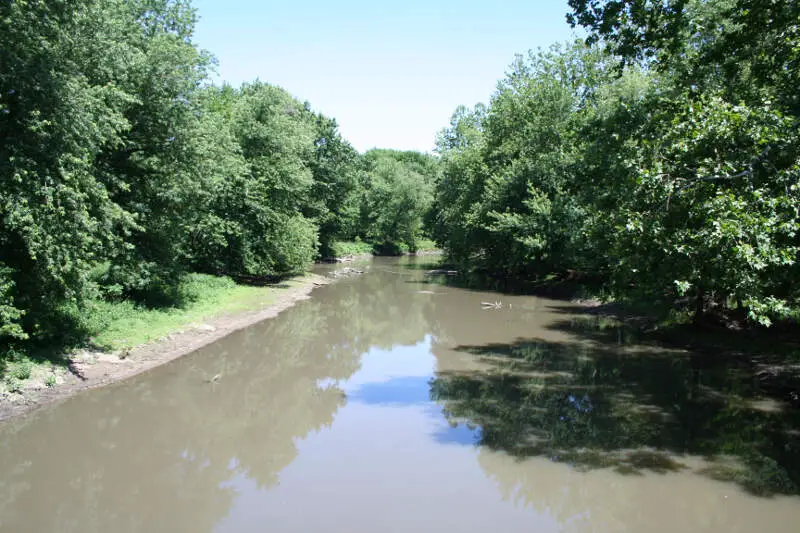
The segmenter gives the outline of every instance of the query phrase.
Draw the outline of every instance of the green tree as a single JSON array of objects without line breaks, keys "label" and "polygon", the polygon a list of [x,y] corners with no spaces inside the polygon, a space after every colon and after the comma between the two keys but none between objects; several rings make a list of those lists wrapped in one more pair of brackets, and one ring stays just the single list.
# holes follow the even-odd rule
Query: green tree
[{"label": "green tree", "polygon": [[103,79],[105,72],[89,72],[97,77],[96,83],[112,83],[124,89],[133,99],[125,110],[125,117],[130,126],[119,143],[104,151],[96,162],[96,171],[106,185],[113,200],[135,218],[136,226],[126,237],[127,246],[113,260],[105,282],[137,298],[153,302],[172,299],[180,276],[186,269],[180,260],[189,237],[188,228],[202,206],[203,190],[206,186],[197,170],[198,162],[192,135],[198,131],[199,104],[197,90],[207,71],[211,59],[191,42],[196,16],[189,3],[181,0],[138,0],[132,2],[110,3],[119,6],[123,25],[114,39],[113,57],[128,68],[110,74],[110,80]]},{"label": "green tree", "polygon": [[115,48],[123,4],[86,1],[68,3],[10,1],[0,5],[0,62],[3,66],[0,76],[0,261],[2,268],[3,335],[60,335],[66,316],[77,317],[68,310],[82,305],[96,293],[88,275],[93,263],[121,249],[121,235],[137,226],[134,218],[112,200],[104,182],[94,173],[94,161],[104,149],[120,145],[130,125],[124,113],[135,98],[114,83],[111,74],[100,80],[86,74],[87,63],[98,73],[109,73],[126,69],[108,50]]},{"label": "green tree", "polygon": [[317,226],[302,214],[308,203],[313,181],[310,163],[314,156],[315,125],[308,119],[305,107],[280,88],[255,81],[238,89],[227,87],[207,89],[203,99],[206,116],[204,130],[207,139],[197,151],[204,159],[209,177],[208,204],[193,231],[193,248],[187,253],[194,258],[196,268],[245,278],[279,276],[302,271],[315,258],[317,243]]},{"label": "green tree", "polygon": [[[798,115],[797,82],[798,27],[800,8],[793,2],[752,0],[656,2],[634,0],[598,2],[571,1],[570,21],[590,29],[590,40],[605,39],[624,62],[646,61],[650,70],[659,72],[653,92],[642,102],[620,108],[605,125],[613,131],[613,137],[601,131],[593,151],[614,154],[595,168],[605,190],[615,189],[608,177],[616,176],[619,194],[613,222],[607,229],[617,235],[617,275],[621,286],[632,286],[651,295],[668,300],[680,294],[693,294],[698,317],[708,305],[724,306],[734,302],[747,308],[751,318],[768,325],[773,317],[786,316],[798,300],[798,289],[791,280],[798,273],[798,170],[800,162],[797,146]],[[641,119],[630,120],[638,112]]]},{"label": "green tree", "polygon": [[478,107],[473,113],[459,108],[450,127],[440,135],[439,148],[445,163],[436,203],[445,212],[439,218],[437,234],[454,259],[473,264],[497,276],[529,276],[580,267],[586,254],[585,224],[587,208],[581,195],[582,185],[578,180],[582,146],[580,130],[594,112],[597,90],[609,76],[605,57],[600,51],[575,43],[563,49],[556,47],[546,52],[532,53],[526,58],[519,56],[510,68],[508,76],[500,82],[488,108]]},{"label": "green tree", "polygon": [[432,157],[414,152],[399,152],[388,150],[373,150],[364,155],[368,168],[368,180],[365,187],[361,212],[361,226],[367,239],[377,244],[382,253],[396,253],[405,247],[412,252],[416,250],[418,239],[422,236],[425,217],[432,202],[432,192],[437,170],[436,163]]},{"label": "green tree", "polygon": [[359,190],[365,178],[363,164],[360,154],[340,135],[336,121],[321,114],[314,113],[309,116],[316,126],[315,151],[310,163],[313,179],[309,200],[303,210],[306,216],[315,220],[319,228],[320,251],[323,256],[330,255],[333,242],[337,240],[352,240],[358,233],[360,202]]},{"label": "green tree", "polygon": [[762,325],[792,315],[798,307],[798,254],[800,250],[798,122],[795,91],[788,89],[798,75],[791,43],[797,27],[797,9],[776,1],[755,16],[749,11],[762,5],[756,0],[660,2],[635,1],[573,2],[572,23],[586,25],[596,46],[571,45],[516,59],[486,108],[459,109],[438,141],[444,167],[436,189],[434,234],[453,260],[495,277],[538,278],[551,273],[587,272],[604,281],[615,295],[662,303],[666,309],[681,301],[700,319],[708,309],[725,312],[734,306]]}]

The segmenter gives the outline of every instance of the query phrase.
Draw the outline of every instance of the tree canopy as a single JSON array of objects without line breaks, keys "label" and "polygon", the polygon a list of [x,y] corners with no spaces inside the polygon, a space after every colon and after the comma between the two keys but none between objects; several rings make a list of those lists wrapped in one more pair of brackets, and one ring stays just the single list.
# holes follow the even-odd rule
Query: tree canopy
[{"label": "tree canopy", "polygon": [[518,56],[486,105],[460,106],[438,138],[436,155],[388,150],[356,151],[339,133],[337,123],[279,87],[258,80],[235,87],[208,82],[215,60],[192,41],[196,16],[189,0],[10,0],[0,5],[0,286],[0,344],[86,335],[85,309],[98,299],[131,299],[148,306],[174,303],[181,278],[190,271],[227,275],[243,281],[272,279],[302,271],[317,257],[330,255],[336,241],[365,240],[386,254],[416,250],[421,238],[433,236],[456,264],[496,278],[535,279],[555,275],[592,275],[613,295],[693,307],[699,317],[709,308],[741,311],[761,325],[796,315],[800,296],[800,173],[798,75],[800,10],[795,2],[758,0],[569,0],[568,22],[588,30],[588,39]]},{"label": "tree canopy", "polygon": [[436,192],[434,233],[454,261],[493,276],[535,279],[554,274],[580,273],[600,278],[613,296],[643,298],[670,306],[688,297],[698,318],[710,308],[745,310],[750,319],[764,325],[796,315],[800,293],[797,285],[800,218],[800,152],[798,148],[797,35],[800,12],[793,2],[762,2],[758,0],[652,2],[640,0],[594,2],[571,0],[568,20],[589,30],[589,39],[517,57],[487,106],[457,108],[450,126],[440,134],[438,148],[443,164]]},{"label": "tree canopy", "polygon": [[27,339],[46,340],[87,334],[84,309],[97,299],[132,299],[145,305],[171,305],[178,297],[179,280],[190,271],[227,275],[240,280],[270,279],[301,272],[318,256],[329,254],[334,241],[363,238],[392,249],[414,248],[429,202],[437,160],[431,156],[397,152],[362,156],[340,135],[336,121],[318,112],[283,89],[257,80],[239,87],[210,85],[208,75],[215,60],[192,41],[196,14],[188,0],[37,0],[13,0],[0,4],[0,217],[0,345]]}]

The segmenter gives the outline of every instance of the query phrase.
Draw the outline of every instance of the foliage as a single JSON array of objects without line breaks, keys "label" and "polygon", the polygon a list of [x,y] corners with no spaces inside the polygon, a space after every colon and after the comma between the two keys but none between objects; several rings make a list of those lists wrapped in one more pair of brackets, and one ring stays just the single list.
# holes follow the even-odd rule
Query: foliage
[{"label": "foliage", "polygon": [[437,189],[436,207],[442,211],[437,218],[435,235],[455,260],[472,263],[495,275],[542,275],[555,269],[574,268],[584,260],[586,208],[582,201],[582,185],[576,173],[583,141],[580,132],[594,112],[597,82],[610,76],[600,52],[576,43],[563,49],[556,47],[547,52],[532,53],[526,58],[518,56],[505,80],[500,83],[489,107],[477,106],[473,112],[462,108],[456,111],[450,127],[441,134],[438,148],[444,161],[443,177]]},{"label": "foliage", "polygon": [[[281,88],[257,81],[238,87],[208,85],[207,74],[214,60],[192,42],[196,15],[188,0],[80,0],[76,2],[11,0],[0,5],[0,217],[0,346],[15,342],[79,342],[98,327],[94,322],[96,306],[173,307],[180,304],[190,272],[220,273],[241,280],[264,280],[299,273],[336,241],[369,236],[414,242],[426,196],[413,189],[420,177],[405,171],[397,180],[384,173],[372,180],[361,157],[339,133],[335,120],[313,111]],[[430,172],[433,163],[421,154],[405,153],[403,166],[418,172]],[[409,218],[393,230],[388,219],[401,206],[411,206]],[[366,201],[372,205],[370,215],[381,222],[368,231],[359,226]],[[404,196],[400,201],[379,206],[377,192],[391,194],[395,189]],[[376,192],[367,201],[366,189]]]},{"label": "foliage", "polygon": [[337,241],[331,244],[331,257],[336,258],[369,254],[373,254],[373,245],[367,242],[358,240],[350,242],[342,241]]},{"label": "foliage", "polygon": [[662,2],[632,1],[574,2],[570,21],[590,29],[589,45],[580,42],[516,58],[488,105],[457,109],[450,126],[438,136],[443,172],[435,191],[433,234],[453,261],[495,277],[543,278],[554,273],[564,276],[593,276],[603,281],[614,296],[647,299],[668,308],[678,303],[692,308],[699,319],[710,309],[722,311],[732,308],[762,326],[791,317],[800,304],[796,281],[800,248],[800,162],[797,97],[793,88],[797,73],[793,36],[799,19],[797,9],[782,2],[765,3],[754,0]]},{"label": "foliage", "polygon": [[314,153],[310,165],[314,179],[310,193],[310,200],[304,210],[304,214],[314,219],[319,228],[320,256],[330,255],[331,244],[338,239],[354,239],[359,233],[359,222],[362,185],[365,181],[364,166],[360,155],[338,132],[336,121],[320,114],[316,114],[312,116],[316,126],[316,137],[314,141]]},{"label": "foliage", "polygon": [[798,57],[800,49],[797,45],[800,34],[800,4],[785,0],[674,0],[667,2],[648,0],[568,0],[572,12],[566,17],[573,26],[580,25],[590,31],[589,42],[604,40],[623,63],[642,61],[652,64],[659,69],[677,74],[683,86],[701,89],[711,85],[726,92],[731,102],[741,98],[751,103],[765,99],[774,99],[796,115],[800,109],[800,103],[793,89],[799,80]]},{"label": "foliage", "polygon": [[9,269],[0,269],[0,338],[6,337],[12,339],[24,339],[28,337],[24,331],[19,322],[25,312],[13,306],[13,297],[11,293],[14,283],[10,278],[10,273]]},{"label": "foliage", "polygon": [[[3,335],[19,338],[32,334],[46,334],[59,329],[61,305],[84,302],[94,291],[86,276],[94,260],[120,250],[120,235],[136,227],[135,218],[112,201],[102,179],[93,170],[94,160],[104,148],[119,146],[130,126],[124,110],[134,104],[135,97],[113,83],[113,73],[125,65],[107,51],[125,46],[114,38],[131,27],[120,22],[126,8],[119,2],[100,4],[87,0],[67,4],[63,2],[26,2],[14,0],[0,5],[0,63],[4,64],[0,78],[0,251]],[[93,78],[103,74],[105,79],[99,84]]]},{"label": "foliage", "polygon": [[372,150],[365,155],[364,159],[368,169],[368,180],[365,187],[361,211],[360,225],[366,239],[374,242],[380,254],[394,255],[407,251],[416,251],[418,240],[422,237],[425,219],[432,202],[432,190],[437,177],[438,163],[433,156],[414,152],[403,152],[388,150]]},{"label": "foliage", "polygon": [[416,246],[416,252],[426,252],[439,251],[435,241],[430,239],[424,238],[417,241]]},{"label": "foliage", "polygon": [[430,397],[439,402],[451,423],[479,427],[478,444],[519,458],[540,457],[567,464],[582,471],[611,467],[620,474],[665,473],[686,468],[679,457],[688,455],[704,457],[710,464],[697,472],[717,480],[737,483],[749,492],[763,496],[800,493],[800,463],[797,456],[798,440],[790,435],[799,420],[795,409],[767,411],[757,407],[758,401],[768,397],[752,377],[752,369],[723,362],[632,347],[621,350],[610,340],[623,332],[610,330],[608,344],[555,343],[525,338],[513,343],[458,347],[491,366],[491,370],[440,372],[430,383]]}]

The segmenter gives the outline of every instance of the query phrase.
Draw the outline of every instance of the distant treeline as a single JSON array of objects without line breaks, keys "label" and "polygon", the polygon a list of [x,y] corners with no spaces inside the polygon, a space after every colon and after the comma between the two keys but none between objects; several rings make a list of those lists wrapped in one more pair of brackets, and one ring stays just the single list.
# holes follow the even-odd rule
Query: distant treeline
[{"label": "distant treeline", "polygon": [[569,21],[588,30],[589,39],[516,58],[487,106],[460,107],[437,141],[444,167],[434,203],[435,237],[455,262],[493,277],[535,279],[561,274],[596,281],[613,297],[651,301],[668,308],[677,304],[699,318],[712,311],[767,325],[776,320],[798,320],[800,303],[800,146],[798,135],[800,109],[800,3],[789,1],[739,0],[687,0],[666,2],[645,0],[570,0]]},{"label": "distant treeline", "polygon": [[146,305],[171,305],[176,299],[181,278],[189,271],[226,275],[239,279],[268,279],[304,271],[317,256],[329,254],[332,242],[360,238],[374,243],[383,250],[413,249],[422,232],[423,218],[432,200],[437,160],[431,155],[380,150],[361,155],[338,133],[335,120],[313,111],[280,88],[257,81],[237,88],[212,86],[207,79],[215,60],[191,41],[196,17],[188,0],[11,0],[0,3],[0,346],[27,339],[49,342],[67,335],[81,335],[86,306],[99,299],[130,299]]}]

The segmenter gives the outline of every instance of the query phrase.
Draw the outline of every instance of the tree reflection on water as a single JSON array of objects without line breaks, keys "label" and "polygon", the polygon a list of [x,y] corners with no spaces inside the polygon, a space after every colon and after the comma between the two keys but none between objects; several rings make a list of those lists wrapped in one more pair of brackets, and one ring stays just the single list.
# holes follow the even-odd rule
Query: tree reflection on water
[{"label": "tree reflection on water", "polygon": [[705,457],[708,465],[700,472],[716,479],[738,483],[749,492],[760,495],[800,493],[800,415],[797,410],[768,398],[760,389],[749,368],[702,357],[644,347],[631,348],[583,342],[548,342],[536,339],[521,339],[512,343],[457,347],[457,351],[470,353],[489,366],[486,370],[440,372],[431,382],[431,398],[442,403],[445,415],[453,422],[464,421],[481,427],[477,438],[480,445],[521,458],[540,456],[581,469],[612,468],[625,475],[650,471],[662,473],[688,468],[680,456]]}]

